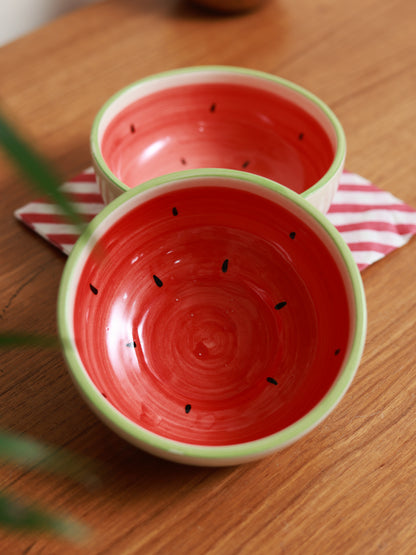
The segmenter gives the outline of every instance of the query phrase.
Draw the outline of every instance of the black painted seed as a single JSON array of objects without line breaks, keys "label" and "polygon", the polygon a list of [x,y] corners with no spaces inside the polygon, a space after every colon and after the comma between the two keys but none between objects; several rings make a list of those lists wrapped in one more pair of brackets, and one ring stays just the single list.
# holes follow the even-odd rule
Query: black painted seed
[{"label": "black painted seed", "polygon": [[187,163],[185,158],[181,158],[181,161],[182,165],[186,165],[186,163]]},{"label": "black painted seed", "polygon": [[336,349],[334,353],[336,357],[338,355],[339,355],[341,350],[339,348],[337,349]]},{"label": "black painted seed", "polygon": [[222,272],[225,273],[227,272],[228,268],[228,263],[229,263],[228,259],[225,259],[222,265]]},{"label": "black painted seed", "polygon": [[102,391],[102,396],[107,399],[107,395],[103,392]]},{"label": "black painted seed", "polygon": [[293,231],[289,233],[289,236],[292,240],[295,239],[296,235],[296,232]]},{"label": "black painted seed", "polygon": [[126,344],[126,346],[132,348],[136,348],[136,342],[134,341],[132,342],[130,342]]},{"label": "black painted seed", "polygon": [[187,415],[190,411],[192,407],[191,408],[191,404],[187,404],[185,407],[185,411]]},{"label": "black painted seed", "polygon": [[271,377],[267,377],[267,382],[268,382],[273,385],[278,385],[278,383],[275,379]]},{"label": "black painted seed", "polygon": [[178,215],[178,211],[176,207],[173,207],[172,212],[173,215],[176,216]]},{"label": "black painted seed", "polygon": [[210,112],[215,112],[216,108],[216,103],[213,103],[210,108]]},{"label": "black painted seed", "polygon": [[131,123],[130,128],[131,133],[135,133],[136,130],[134,124],[132,124]]},{"label": "black painted seed", "polygon": [[277,310],[279,310],[286,306],[287,304],[287,302],[285,301],[283,301],[276,304],[274,308]]},{"label": "black painted seed", "polygon": [[158,276],[154,275],[153,274],[153,278],[155,282],[158,287],[162,287],[163,286],[163,282],[162,281]]},{"label": "black painted seed", "polygon": [[298,137],[300,139],[298,140],[303,140],[304,136],[304,134],[305,133],[301,132]]},{"label": "black painted seed", "polygon": [[90,283],[89,285],[90,289],[94,295],[97,295],[98,293],[98,289],[95,287]]},{"label": "black painted seed", "polygon": [[247,159],[242,165],[242,166],[244,169],[247,168],[250,163],[249,159],[248,161]]}]

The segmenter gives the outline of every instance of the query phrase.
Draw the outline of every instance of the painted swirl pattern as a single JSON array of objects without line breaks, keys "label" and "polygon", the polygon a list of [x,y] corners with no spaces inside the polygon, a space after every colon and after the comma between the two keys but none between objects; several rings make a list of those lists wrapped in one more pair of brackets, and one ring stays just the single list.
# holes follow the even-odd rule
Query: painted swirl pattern
[{"label": "painted swirl pattern", "polygon": [[187,188],[161,195],[140,205],[115,224],[102,241],[107,244],[107,256],[92,255],[85,266],[74,308],[77,318],[77,344],[81,358],[97,388],[113,406],[136,423],[163,436],[189,443],[224,445],[258,439],[285,427],[307,412],[323,397],[338,375],[346,351],[350,318],[346,294],[342,294],[342,279],[331,257],[318,236],[286,209],[249,192],[216,187]]}]

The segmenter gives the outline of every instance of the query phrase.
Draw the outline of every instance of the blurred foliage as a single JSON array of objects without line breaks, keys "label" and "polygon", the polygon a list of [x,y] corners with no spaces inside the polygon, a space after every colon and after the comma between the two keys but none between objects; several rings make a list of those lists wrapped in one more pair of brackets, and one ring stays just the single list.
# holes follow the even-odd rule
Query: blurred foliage
[{"label": "blurred foliage", "polygon": [[[62,211],[69,221],[77,226],[80,232],[84,229],[82,220],[60,188],[62,181],[52,168],[50,164],[25,141],[7,119],[0,112],[0,146],[23,177],[39,194],[49,197]],[[90,484],[96,482],[97,478],[91,463],[68,452],[45,445],[33,439],[16,435],[5,431],[0,431],[0,463],[13,465],[30,470],[39,470],[62,474],[82,483]],[[21,531],[45,531],[52,532],[76,541],[85,537],[86,528],[68,517],[55,515],[43,508],[38,507],[7,492],[0,491],[0,526]],[[45,347],[58,347],[57,338],[12,331],[0,333],[0,348]]]},{"label": "blurred foliage", "polygon": [[5,152],[26,180],[37,192],[50,198],[56,205],[60,207],[69,220],[80,228],[81,232],[83,227],[83,222],[80,216],[75,210],[72,204],[61,190],[60,187],[62,180],[49,163],[28,144],[13,127],[4,116],[0,112],[0,146]]},{"label": "blurred foliage", "polygon": [[80,541],[87,537],[87,530],[77,522],[67,517],[57,516],[43,508],[28,504],[10,494],[0,492],[0,524],[5,528],[12,530],[20,531],[53,532],[72,541]]}]

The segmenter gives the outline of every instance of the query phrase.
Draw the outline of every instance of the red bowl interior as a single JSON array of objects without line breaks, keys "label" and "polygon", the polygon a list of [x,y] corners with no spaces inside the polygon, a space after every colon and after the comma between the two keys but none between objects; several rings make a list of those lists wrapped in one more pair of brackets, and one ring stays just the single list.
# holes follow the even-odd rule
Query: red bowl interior
[{"label": "red bowl interior", "polygon": [[259,439],[282,429],[300,419],[324,397],[338,376],[346,354],[351,320],[343,277],[323,241],[310,227],[305,218],[298,218],[286,208],[251,192],[223,187],[201,186],[166,192],[137,206],[113,224],[87,259],[79,280],[73,309],[76,347],[87,372],[100,393],[117,409],[135,423],[162,436],[191,444],[226,445]]},{"label": "red bowl interior", "polygon": [[243,170],[269,178],[290,188],[299,193],[307,190],[325,175],[334,159],[334,149],[327,134],[319,122],[297,104],[271,92],[245,85],[218,83],[206,83],[174,87],[155,92],[134,102],[114,117],[104,133],[101,145],[103,157],[111,171],[128,187],[134,187],[151,178],[184,169],[207,168],[214,167]]}]

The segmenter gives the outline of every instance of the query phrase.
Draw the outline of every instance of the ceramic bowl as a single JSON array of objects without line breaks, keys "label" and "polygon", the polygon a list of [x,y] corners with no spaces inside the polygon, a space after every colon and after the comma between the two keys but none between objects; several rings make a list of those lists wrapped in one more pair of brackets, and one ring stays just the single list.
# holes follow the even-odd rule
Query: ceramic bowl
[{"label": "ceramic bowl", "polygon": [[336,191],[344,163],[346,148],[345,136],[338,120],[330,109],[314,95],[300,87],[283,79],[261,72],[241,68],[218,66],[207,66],[181,69],[152,76],[137,82],[120,91],[105,104],[94,120],[91,136],[92,159],[105,204],[123,192],[152,178],[173,172],[198,168],[225,168],[245,171],[266,177],[284,185],[305,197],[322,212],[326,212]]},{"label": "ceramic bowl", "polygon": [[364,344],[366,325],[365,299],[360,274],[343,239],[322,214],[299,195],[267,179],[233,170],[196,170],[185,175],[157,178],[118,197],[93,220],[72,250],[64,271],[58,299],[58,324],[63,350],[71,375],[93,410],[117,433],[147,452],[179,462],[201,465],[231,465],[258,459],[290,444],[317,425],[338,403],[356,372]]}]

